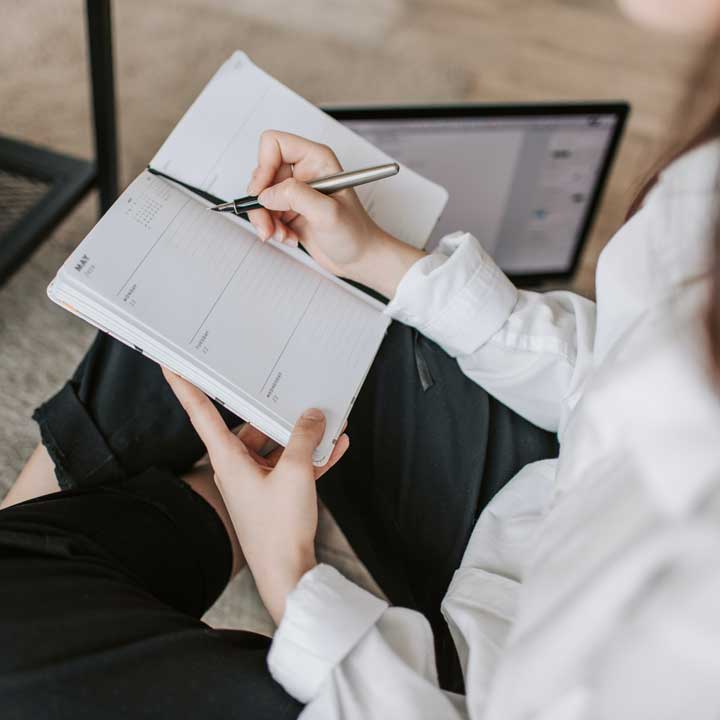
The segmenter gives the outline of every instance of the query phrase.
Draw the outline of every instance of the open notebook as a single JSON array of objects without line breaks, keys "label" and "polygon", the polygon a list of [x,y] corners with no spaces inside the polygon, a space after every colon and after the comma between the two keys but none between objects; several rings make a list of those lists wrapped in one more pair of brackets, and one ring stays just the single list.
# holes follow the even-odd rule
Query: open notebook
[{"label": "open notebook", "polygon": [[[313,459],[319,465],[327,460],[389,324],[380,302],[321,269],[305,252],[258,239],[252,226],[240,218],[206,211],[208,194],[224,201],[243,194],[255,166],[259,135],[267,127],[296,133],[332,146],[346,170],[390,161],[385,154],[270,77],[238,51],[220,68],[151,161],[150,167],[202,191],[199,195],[146,170],[137,177],[65,262],[48,288],[50,299],[189,380],[219,402],[284,446],[295,422],[305,408],[320,407],[327,416],[327,429]],[[376,221],[395,236],[420,247],[425,244],[448,198],[444,189],[404,167],[396,177],[358,188],[360,198]]]}]

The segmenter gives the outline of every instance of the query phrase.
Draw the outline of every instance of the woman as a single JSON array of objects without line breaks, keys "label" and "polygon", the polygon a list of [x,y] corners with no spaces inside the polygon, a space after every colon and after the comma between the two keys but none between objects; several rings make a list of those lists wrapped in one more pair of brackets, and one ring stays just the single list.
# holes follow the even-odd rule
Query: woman
[{"label": "woman", "polygon": [[[373,225],[351,191],[327,198],[297,181],[340,169],[330,150],[285,133],[265,132],[251,189],[268,209],[252,216],[262,236],[301,242],[322,266],[386,294],[393,323],[350,419],[349,427],[326,468],[316,472],[310,458],[325,422],[313,409],[300,418],[287,449],[262,458],[263,436],[254,429],[228,430],[236,421],[181,378],[165,374],[181,408],[150,362],[100,336],[68,386],[36,412],[44,441],[22,473],[0,513],[0,695],[6,717],[208,716],[295,717],[306,702],[306,717],[521,718],[711,717],[720,705],[717,604],[720,597],[720,399],[720,271],[715,208],[720,145],[720,112],[645,194],[640,208],[605,249],[597,270],[597,305],[565,291],[542,294],[516,291],[472,237],[461,232],[445,238],[438,252],[428,256],[401,244]],[[244,561],[279,627],[270,646],[250,634],[214,632],[197,620]],[[354,585],[315,559],[316,475],[328,470],[318,490],[395,607]],[[719,0],[626,2],[629,11],[654,22],[720,28]],[[206,447],[211,465],[195,465]]]}]

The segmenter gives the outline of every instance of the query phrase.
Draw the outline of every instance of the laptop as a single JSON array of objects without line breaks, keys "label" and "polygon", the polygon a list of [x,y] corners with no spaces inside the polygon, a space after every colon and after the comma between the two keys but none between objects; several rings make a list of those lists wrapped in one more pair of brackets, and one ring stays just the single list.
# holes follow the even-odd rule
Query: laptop
[{"label": "laptop", "polygon": [[575,271],[594,218],[630,110],[626,102],[591,103],[512,105],[488,105],[466,104],[441,106],[325,107],[325,111],[400,162],[448,189],[448,202],[425,248],[433,250],[443,235],[462,229],[475,235],[499,265],[516,283],[525,285],[569,281]]}]

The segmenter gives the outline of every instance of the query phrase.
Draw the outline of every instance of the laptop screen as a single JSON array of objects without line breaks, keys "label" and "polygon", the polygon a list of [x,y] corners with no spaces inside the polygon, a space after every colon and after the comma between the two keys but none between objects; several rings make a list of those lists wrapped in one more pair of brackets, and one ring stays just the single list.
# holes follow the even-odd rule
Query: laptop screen
[{"label": "laptop screen", "polygon": [[[374,117],[353,117],[353,110],[330,111],[342,122],[395,159],[445,187],[449,192],[448,203],[427,246],[432,251],[444,234],[464,229],[475,235],[504,271],[515,276],[564,275],[572,271],[589,226],[626,109],[622,106],[621,111],[544,114],[538,110],[528,115],[493,115],[456,117],[383,117],[382,110],[373,111]],[[397,108],[388,115],[399,115]]]}]

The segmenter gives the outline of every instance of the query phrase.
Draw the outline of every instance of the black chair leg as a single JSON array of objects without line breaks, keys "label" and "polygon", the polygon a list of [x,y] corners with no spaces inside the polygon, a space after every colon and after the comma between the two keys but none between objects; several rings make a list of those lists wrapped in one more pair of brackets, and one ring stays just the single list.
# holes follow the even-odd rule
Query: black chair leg
[{"label": "black chair leg", "polygon": [[100,216],[107,211],[118,196],[118,161],[112,41],[111,4],[110,0],[86,0],[87,26],[89,53],[89,67],[91,76],[97,179],[100,201]]}]

